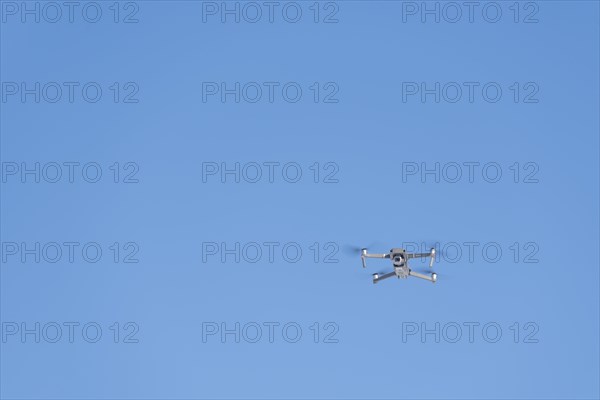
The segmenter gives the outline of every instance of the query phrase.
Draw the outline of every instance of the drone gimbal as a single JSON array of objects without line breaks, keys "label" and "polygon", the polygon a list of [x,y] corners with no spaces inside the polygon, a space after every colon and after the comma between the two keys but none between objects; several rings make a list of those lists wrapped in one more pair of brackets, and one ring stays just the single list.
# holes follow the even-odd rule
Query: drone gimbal
[{"label": "drone gimbal", "polygon": [[432,247],[429,253],[407,253],[404,249],[396,248],[391,249],[389,254],[380,254],[368,253],[367,249],[363,248],[361,251],[361,256],[363,268],[366,268],[366,258],[370,258],[391,259],[395,271],[381,275],[377,273],[373,274],[373,283],[395,276],[399,278],[405,278],[412,276],[431,281],[433,283],[435,283],[437,279],[437,275],[435,272],[428,275],[416,272],[410,269],[408,265],[408,259],[418,258],[431,257],[429,267],[432,268],[435,258],[435,249]]}]

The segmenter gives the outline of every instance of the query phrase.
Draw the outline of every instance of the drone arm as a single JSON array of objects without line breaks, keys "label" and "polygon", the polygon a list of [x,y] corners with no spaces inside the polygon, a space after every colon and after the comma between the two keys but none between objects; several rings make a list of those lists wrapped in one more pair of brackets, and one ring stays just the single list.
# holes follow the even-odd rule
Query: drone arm
[{"label": "drone arm", "polygon": [[373,282],[374,284],[381,280],[382,280],[395,276],[397,276],[395,272],[391,272],[383,275],[376,274],[373,274]]},{"label": "drone arm", "polygon": [[412,276],[426,280],[430,281],[433,283],[435,283],[437,279],[437,274],[433,273],[431,275],[427,275],[412,271],[411,269],[409,272],[410,277],[411,276]]},{"label": "drone arm", "polygon": [[410,253],[406,254],[406,256],[408,259],[417,258],[422,258],[431,256],[431,253]]},{"label": "drone arm", "polygon": [[432,267],[435,260],[435,255],[436,253],[435,248],[432,248],[429,253],[410,253],[406,255],[407,259],[420,258],[431,257],[430,263],[429,265],[430,269]]},{"label": "drone arm", "polygon": [[364,268],[366,268],[366,258],[379,258],[381,259],[390,258],[390,254],[380,254],[372,253],[368,254],[367,249],[362,249],[361,252],[361,256],[363,267]]}]

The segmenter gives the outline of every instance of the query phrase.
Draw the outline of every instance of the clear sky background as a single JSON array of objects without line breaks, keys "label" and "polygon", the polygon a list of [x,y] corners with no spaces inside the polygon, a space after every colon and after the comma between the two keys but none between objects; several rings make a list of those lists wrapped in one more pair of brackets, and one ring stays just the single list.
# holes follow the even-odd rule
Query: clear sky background
[{"label": "clear sky background", "polygon": [[[47,3],[2,1],[1,46],[1,286],[0,395],[4,398],[386,398],[599,398],[599,389],[599,66],[599,7],[597,1],[477,2],[472,10],[427,1],[440,17],[423,12],[423,2],[359,1],[279,3],[269,21],[269,7],[260,1],[261,14],[239,2],[240,22],[223,10],[222,2],[158,1],[77,3],[69,22],[69,8],[61,5],[61,16]],[[352,245],[382,252],[413,243],[439,246],[436,285],[414,278],[371,283],[371,273],[392,270],[387,262],[371,259],[365,271]],[[221,178],[222,163],[230,170],[239,162],[240,183],[232,173]],[[232,90],[239,81],[239,103],[234,92],[221,97],[221,82]],[[39,162],[40,183],[23,169],[35,169]],[[102,88],[102,96],[92,104],[95,87]],[[65,243],[74,242],[72,263]],[[261,178],[253,184],[257,164],[261,166]],[[303,176],[291,184],[298,166]],[[23,3],[40,14],[26,14]],[[57,164],[62,176],[53,184]],[[273,182],[269,182],[269,164],[274,168]],[[298,86],[303,94],[293,103]],[[93,263],[97,247],[103,254]]]}]

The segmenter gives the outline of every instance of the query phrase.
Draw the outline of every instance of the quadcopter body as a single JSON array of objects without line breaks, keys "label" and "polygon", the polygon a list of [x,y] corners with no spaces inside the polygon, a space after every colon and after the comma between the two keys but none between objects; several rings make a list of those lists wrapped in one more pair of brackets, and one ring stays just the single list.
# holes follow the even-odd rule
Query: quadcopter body
[{"label": "quadcopter body", "polygon": [[410,268],[408,263],[410,259],[417,258],[431,257],[429,265],[431,269],[435,260],[435,249],[432,247],[429,253],[409,253],[405,250],[400,248],[392,248],[389,253],[378,254],[372,253],[368,253],[368,249],[364,248],[361,251],[361,256],[363,268],[366,268],[366,258],[372,258],[391,259],[393,265],[394,271],[381,275],[378,273],[373,274],[373,283],[395,276],[399,278],[405,279],[411,276],[431,281],[434,284],[437,280],[437,274],[433,273],[429,274],[423,274],[415,271]]}]

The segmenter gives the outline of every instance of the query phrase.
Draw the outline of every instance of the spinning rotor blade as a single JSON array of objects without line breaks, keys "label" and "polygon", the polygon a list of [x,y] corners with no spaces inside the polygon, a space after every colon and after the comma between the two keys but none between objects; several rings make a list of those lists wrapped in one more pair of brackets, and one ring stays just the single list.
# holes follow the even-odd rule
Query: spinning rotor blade
[{"label": "spinning rotor blade", "polygon": [[[350,256],[360,256],[361,254],[362,249],[367,248],[365,249],[369,249],[370,252],[371,250],[372,249],[377,249],[381,246],[381,242],[372,242],[366,246],[348,245],[349,244],[343,245],[341,246],[342,252]],[[375,252],[383,252],[387,253],[387,251],[383,250],[381,251],[372,251]]]}]

